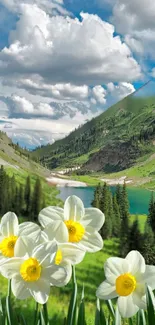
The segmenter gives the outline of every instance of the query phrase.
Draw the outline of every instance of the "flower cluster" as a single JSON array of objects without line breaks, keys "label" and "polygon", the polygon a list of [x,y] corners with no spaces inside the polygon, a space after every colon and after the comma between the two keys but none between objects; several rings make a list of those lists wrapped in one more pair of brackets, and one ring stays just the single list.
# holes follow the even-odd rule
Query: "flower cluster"
[{"label": "flower cluster", "polygon": [[[77,196],[69,196],[65,202],[64,209],[58,207],[50,206],[44,209],[39,213],[38,220],[41,226],[31,222],[25,222],[19,225],[17,216],[13,213],[9,212],[2,217],[0,227],[0,271],[3,276],[11,280],[12,292],[19,299],[24,299],[31,296],[40,304],[45,304],[50,294],[50,287],[55,286],[59,287],[67,284],[70,280],[72,273],[72,265],[76,265],[82,261],[86,252],[96,252],[102,249],[103,245],[103,241],[99,233],[99,231],[103,225],[105,220],[104,214],[98,209],[94,208],[89,208],[85,209],[82,201]],[[105,282],[101,283],[96,292],[97,298],[107,300],[117,298],[117,303],[119,312],[122,317],[132,317],[140,309],[146,309],[146,290],[147,286],[152,294],[152,300],[155,306],[155,300],[152,292],[155,288],[155,266],[148,266],[140,253],[136,251],[132,251],[124,258],[114,257],[110,257],[104,265]]]},{"label": "flower cluster", "polygon": [[32,222],[25,222],[19,225],[17,216],[13,213],[9,212],[2,217],[0,227],[0,270],[2,275],[11,280],[12,292],[19,299],[24,299],[32,295],[38,303],[43,304],[47,302],[50,292],[50,286],[64,286],[69,282],[72,274],[72,266],[81,262],[85,255],[86,251],[91,252],[95,252],[101,249],[103,245],[103,241],[98,232],[104,223],[104,215],[100,210],[95,208],[85,209],[82,201],[77,196],[71,196],[65,201],[64,209],[57,207],[48,207],[42,210],[39,215],[39,221],[42,227]]}]

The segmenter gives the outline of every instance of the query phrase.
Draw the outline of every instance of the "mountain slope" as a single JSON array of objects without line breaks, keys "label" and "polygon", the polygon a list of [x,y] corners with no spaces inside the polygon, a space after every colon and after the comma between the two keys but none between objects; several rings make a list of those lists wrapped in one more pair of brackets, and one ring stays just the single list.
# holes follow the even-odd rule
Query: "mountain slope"
[{"label": "mountain slope", "polygon": [[107,172],[122,170],[131,166],[134,165],[138,158],[155,152],[155,94],[152,95],[150,88],[152,91],[152,82],[149,82],[140,89],[131,95],[128,96],[104,112],[99,116],[93,119],[82,126],[63,139],[55,142],[54,144],[43,147],[33,152],[34,157],[40,157],[38,158],[50,168],[65,167],[73,167],[77,165],[83,166],[83,169],[99,171],[103,170]]}]

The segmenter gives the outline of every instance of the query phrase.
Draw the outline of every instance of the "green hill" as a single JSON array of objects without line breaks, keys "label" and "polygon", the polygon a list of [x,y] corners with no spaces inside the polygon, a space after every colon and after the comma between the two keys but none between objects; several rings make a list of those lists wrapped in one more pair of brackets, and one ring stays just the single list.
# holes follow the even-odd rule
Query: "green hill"
[{"label": "green hill", "polygon": [[114,105],[97,117],[88,122],[71,133],[66,138],[57,141],[53,144],[42,147],[33,152],[33,156],[39,158],[41,162],[51,169],[56,168],[80,166],[86,170],[110,172],[119,171],[133,166],[142,156],[155,154],[155,96],[145,94],[150,94],[151,82],[149,82],[137,91]]},{"label": "green hill", "polygon": [[60,205],[62,204],[61,200],[57,199],[56,197],[59,192],[56,188],[51,186],[47,183],[45,178],[50,176],[50,171],[46,168],[37,163],[34,159],[36,160],[36,158],[31,157],[30,152],[27,150],[21,148],[18,144],[14,144],[11,140],[6,134],[0,131],[0,166],[3,165],[5,170],[7,174],[10,178],[15,177],[16,184],[19,186],[21,185],[25,186],[27,176],[30,176],[31,180],[32,187],[34,187],[37,178],[39,178],[41,182],[42,189],[44,194],[45,200],[46,205]]}]

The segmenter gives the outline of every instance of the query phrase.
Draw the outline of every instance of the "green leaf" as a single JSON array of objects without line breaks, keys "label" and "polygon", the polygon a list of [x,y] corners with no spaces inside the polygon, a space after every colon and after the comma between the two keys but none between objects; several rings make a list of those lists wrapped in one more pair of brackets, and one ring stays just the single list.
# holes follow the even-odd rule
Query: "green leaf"
[{"label": "green leaf", "polygon": [[100,302],[98,298],[97,299],[96,309],[95,320],[95,325],[101,325],[100,320]]},{"label": "green leaf", "polygon": [[146,321],[145,314],[143,310],[139,310],[138,314],[137,315],[137,325],[146,325]]},{"label": "green leaf", "polygon": [[101,307],[100,308],[100,321],[101,325],[107,325],[106,317],[105,316],[103,311]]},{"label": "green leaf", "polygon": [[72,270],[72,277],[73,285],[73,289],[70,302],[68,311],[67,320],[67,325],[76,325],[76,321],[77,305],[77,285],[75,272],[75,268],[73,265]]},{"label": "green leaf", "polygon": [[85,325],[86,321],[85,320],[85,309],[84,294],[84,286],[82,292],[81,300],[79,308],[78,319],[77,325]]},{"label": "green leaf", "polygon": [[118,309],[118,305],[116,308],[115,315],[115,323],[113,324],[117,325],[121,325],[121,317]]},{"label": "green leaf", "polygon": [[20,318],[20,324],[23,325],[27,325],[25,319],[23,315],[21,313]]},{"label": "green leaf", "polygon": [[46,325],[45,320],[43,314],[42,310],[41,312],[40,310],[40,325]]},{"label": "green leaf", "polygon": [[77,307],[77,285],[75,272],[75,268],[76,267],[72,266],[72,270],[73,274],[72,272],[73,289],[70,302],[68,310],[67,321],[67,325],[76,325],[75,323],[76,319]]},{"label": "green leaf", "polygon": [[10,297],[8,295],[6,298],[6,310],[8,322],[9,325],[15,325],[13,318],[11,305],[10,301]]},{"label": "green leaf", "polygon": [[147,305],[148,321],[148,325],[152,325],[155,324],[155,317],[154,306],[153,302],[154,296],[152,291],[147,287],[147,294],[146,292],[147,300]]},{"label": "green leaf", "polygon": [[111,316],[114,321],[115,319],[115,311],[112,304],[111,300],[107,300],[106,303],[107,306]]}]

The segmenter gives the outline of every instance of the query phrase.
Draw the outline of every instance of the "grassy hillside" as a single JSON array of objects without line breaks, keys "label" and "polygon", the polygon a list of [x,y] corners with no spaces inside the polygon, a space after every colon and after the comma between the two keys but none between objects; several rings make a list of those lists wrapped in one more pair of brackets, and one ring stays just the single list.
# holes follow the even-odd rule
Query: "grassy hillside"
[{"label": "grassy hillside", "polygon": [[3,165],[8,175],[8,176],[12,177],[14,175],[18,185],[25,185],[26,179],[28,175],[31,177],[31,183],[33,187],[37,178],[39,177],[41,181],[42,188],[45,195],[45,199],[46,205],[62,205],[62,201],[56,198],[56,197],[59,192],[56,187],[49,186],[45,179],[47,177],[50,175],[50,171],[31,159],[30,152],[19,147],[19,146],[12,143],[11,138],[10,140],[4,132],[0,132],[0,165]]},{"label": "grassy hillside", "polygon": [[54,144],[40,148],[33,152],[33,157],[39,158],[41,162],[50,168],[65,167],[73,167],[77,165],[83,166],[83,168],[87,170],[111,172],[122,170],[133,166],[139,158],[149,154],[155,153],[155,96],[151,97],[144,96],[144,88],[146,93],[149,92],[150,83],[148,83],[138,91],[131,95],[130,95],[111,107],[99,116],[93,119],[82,126],[63,139],[55,142]]}]

